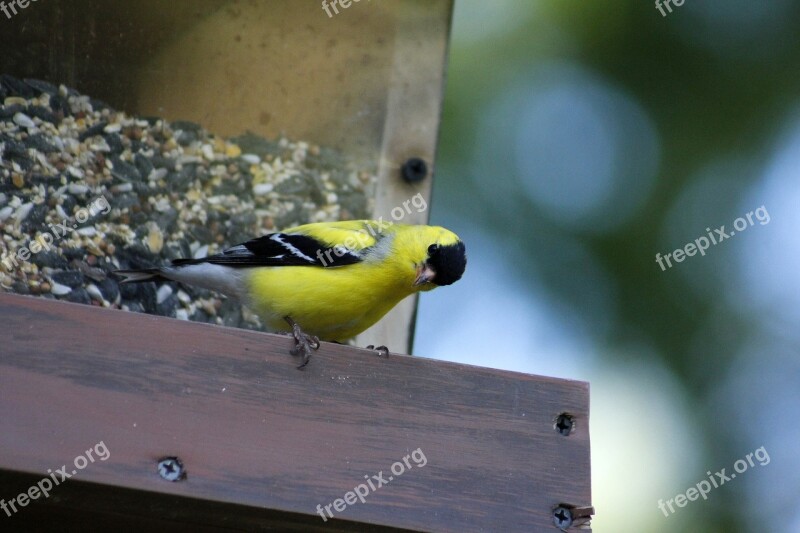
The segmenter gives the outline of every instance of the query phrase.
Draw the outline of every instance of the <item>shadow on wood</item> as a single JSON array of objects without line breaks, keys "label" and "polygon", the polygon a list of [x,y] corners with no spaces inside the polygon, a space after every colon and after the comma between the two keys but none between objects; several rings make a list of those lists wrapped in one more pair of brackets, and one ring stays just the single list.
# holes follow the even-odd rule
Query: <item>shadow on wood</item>
[{"label": "shadow on wood", "polygon": [[[0,355],[0,496],[6,503],[43,478],[60,479],[56,469],[76,470],[74,476],[21,507],[10,517],[0,511],[0,524],[61,525],[90,520],[97,524],[186,525],[215,529],[356,530],[394,528],[431,531],[500,530],[554,531],[553,513],[558,505],[589,507],[591,500],[588,420],[589,384],[398,355],[383,359],[366,350],[324,342],[304,371],[297,370],[297,359],[289,355],[291,338],[0,293],[0,319],[3,325]],[[159,459],[170,456],[179,457],[187,476],[177,483],[164,480],[156,470]],[[368,489],[360,500],[347,495],[360,485]],[[568,436],[563,417],[565,412],[575,424]]]}]

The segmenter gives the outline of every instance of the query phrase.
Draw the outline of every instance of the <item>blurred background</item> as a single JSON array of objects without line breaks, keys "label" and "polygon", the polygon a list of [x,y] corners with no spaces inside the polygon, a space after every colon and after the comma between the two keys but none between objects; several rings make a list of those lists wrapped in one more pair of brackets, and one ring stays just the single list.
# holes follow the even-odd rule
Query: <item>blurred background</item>
[{"label": "blurred background", "polygon": [[[434,189],[432,222],[454,229],[468,243],[469,267],[461,282],[421,298],[414,353],[448,360],[591,382],[591,418],[594,532],[720,531],[800,531],[800,422],[800,278],[800,45],[800,4],[787,0],[756,2],[742,0],[690,1],[663,16],[652,2],[625,0],[582,2],[511,0],[456,0],[447,86]],[[732,474],[734,462],[764,446],[770,463],[754,467],[667,517],[657,506],[725,467]],[[728,233],[736,219],[763,206],[769,216],[706,251],[662,270],[655,260],[725,224]]]}]

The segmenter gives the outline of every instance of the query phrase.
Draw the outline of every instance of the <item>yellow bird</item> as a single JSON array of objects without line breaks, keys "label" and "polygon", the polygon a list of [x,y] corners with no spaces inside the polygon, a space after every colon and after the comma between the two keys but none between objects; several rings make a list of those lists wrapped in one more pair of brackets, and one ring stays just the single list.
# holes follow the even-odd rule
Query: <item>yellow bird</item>
[{"label": "yellow bird", "polygon": [[119,270],[115,272],[127,277],[122,283],[168,280],[199,286],[237,298],[256,312],[270,331],[279,331],[287,322],[291,327],[297,345],[291,354],[303,353],[303,368],[319,344],[319,339],[344,342],[369,328],[405,297],[440,286],[449,285],[460,279],[466,268],[465,244],[451,231],[437,226],[395,224],[381,220],[355,220],[338,222],[309,224],[262,236],[202,259],[177,259],[169,266],[137,270]]}]

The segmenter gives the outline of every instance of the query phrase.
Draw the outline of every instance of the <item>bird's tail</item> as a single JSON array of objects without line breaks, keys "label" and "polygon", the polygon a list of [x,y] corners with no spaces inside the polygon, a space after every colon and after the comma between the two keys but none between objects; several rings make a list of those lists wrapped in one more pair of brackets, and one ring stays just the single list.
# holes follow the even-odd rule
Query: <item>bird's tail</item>
[{"label": "bird's tail", "polygon": [[124,270],[115,270],[114,274],[126,277],[119,283],[133,283],[153,281],[168,281],[168,278],[164,277],[160,268],[150,268],[146,269]]}]

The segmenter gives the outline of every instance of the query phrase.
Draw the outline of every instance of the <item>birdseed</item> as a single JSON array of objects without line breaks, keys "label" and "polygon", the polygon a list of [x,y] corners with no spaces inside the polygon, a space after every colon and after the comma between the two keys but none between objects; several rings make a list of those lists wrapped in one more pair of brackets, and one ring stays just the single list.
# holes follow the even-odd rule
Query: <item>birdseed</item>
[{"label": "birdseed", "polygon": [[249,132],[226,140],[191,122],[132,116],[67,87],[36,80],[21,80],[0,74],[0,291],[253,329],[260,328],[258,318],[237,303],[208,290],[169,282],[120,285],[112,270],[159,266],[181,257],[203,257],[262,234],[303,223],[368,218],[372,211],[376,169],[360,166],[333,149],[283,137],[271,141]]}]

